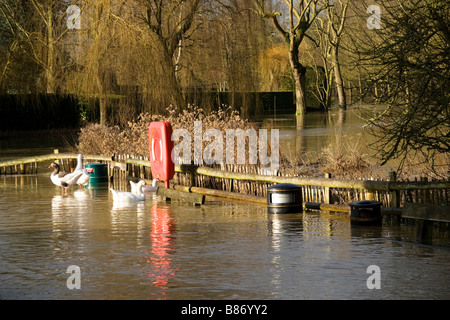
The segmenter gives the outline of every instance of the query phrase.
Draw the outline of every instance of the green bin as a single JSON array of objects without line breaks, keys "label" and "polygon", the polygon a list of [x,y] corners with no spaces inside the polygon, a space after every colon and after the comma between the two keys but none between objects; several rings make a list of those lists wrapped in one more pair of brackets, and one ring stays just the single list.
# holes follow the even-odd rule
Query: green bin
[{"label": "green bin", "polygon": [[99,163],[93,163],[91,164],[87,164],[86,163],[85,168],[87,172],[90,176],[89,183],[87,187],[96,187],[103,186],[108,183],[108,169],[107,164]]}]

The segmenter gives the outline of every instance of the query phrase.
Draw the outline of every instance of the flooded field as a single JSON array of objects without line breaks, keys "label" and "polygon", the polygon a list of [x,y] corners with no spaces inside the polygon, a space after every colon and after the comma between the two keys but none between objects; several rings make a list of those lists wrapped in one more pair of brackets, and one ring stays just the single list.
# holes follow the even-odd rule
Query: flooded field
[{"label": "flooded field", "polygon": [[[196,207],[180,201],[165,202],[149,192],[145,202],[117,208],[107,187],[85,190],[71,189],[68,196],[62,197],[60,188],[50,183],[48,164],[41,163],[38,175],[0,176],[0,299],[199,299],[266,299],[275,300],[310,299],[450,299],[450,244],[448,234],[433,240],[433,245],[419,244],[413,226],[384,224],[380,227],[352,227],[348,216],[341,213],[317,212],[283,215],[268,215],[266,206],[208,198],[205,205]],[[335,139],[336,129],[342,127],[348,134],[358,137],[362,126],[355,114],[350,111],[343,120],[334,112],[324,124],[321,116],[311,114],[303,127],[290,118],[265,119],[274,128],[280,127],[281,143],[295,143],[295,151],[313,151]],[[65,141],[59,137],[33,136],[0,138],[0,159],[52,153],[55,147],[64,152]]]},{"label": "flooded field", "polygon": [[[34,176],[0,176],[0,299],[356,299],[450,299],[450,247],[443,243],[431,246],[419,244],[414,239],[414,230],[407,226],[351,227],[349,218],[342,214],[306,212],[302,214],[269,215],[265,206],[209,199],[204,206],[194,207],[180,201],[166,202],[149,193],[145,202],[125,207],[116,207],[107,188],[84,190],[71,189],[67,197],[61,197],[61,190],[52,184],[47,173]],[[66,271],[71,266],[78,266],[80,271],[80,289],[69,289],[67,282],[71,274]],[[367,268],[378,265],[380,289],[369,289],[367,283],[372,274]]]}]

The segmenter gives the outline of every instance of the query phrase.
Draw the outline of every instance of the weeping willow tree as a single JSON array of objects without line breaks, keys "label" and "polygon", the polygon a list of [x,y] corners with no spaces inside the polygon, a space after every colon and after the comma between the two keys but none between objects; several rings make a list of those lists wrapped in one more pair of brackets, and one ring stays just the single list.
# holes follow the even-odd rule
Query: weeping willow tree
[{"label": "weeping willow tree", "polygon": [[137,4],[141,11],[140,15],[146,26],[143,30],[148,32],[148,35],[153,39],[157,49],[160,54],[160,64],[167,80],[171,103],[180,110],[185,106],[185,99],[181,89],[179,71],[180,67],[179,62],[184,44],[183,41],[192,32],[192,28],[197,14],[200,8],[201,0],[192,0],[188,1],[182,0],[168,0],[164,1],[146,0],[137,0]]},{"label": "weeping willow tree", "polygon": [[260,71],[258,58],[260,50],[264,47],[264,40],[265,31],[261,22],[249,9],[248,5],[248,1],[237,0],[229,2],[226,6],[217,8],[218,14],[210,34],[214,40],[210,45],[212,50],[217,50],[211,61],[212,66],[220,64],[222,72],[223,85],[224,89],[228,91],[228,104],[241,111],[241,115],[248,116],[257,112],[257,102],[255,97],[252,93],[260,89]]},{"label": "weeping willow tree", "polygon": [[289,63],[288,50],[284,44],[278,44],[261,51],[258,57],[261,70],[261,78],[263,79],[261,90],[272,91],[284,90],[289,91],[293,89],[292,84],[292,75],[290,69]]},{"label": "weeping willow tree", "polygon": [[240,111],[243,115],[256,112],[253,92],[260,90],[261,84],[259,55],[261,50],[268,46],[264,41],[267,35],[264,24],[250,9],[248,0],[231,0],[229,1],[203,1],[190,31],[183,38],[182,53],[180,57],[177,51],[177,73],[182,88],[187,94],[186,100],[201,106],[204,110],[209,111],[222,104],[227,104]]},{"label": "weeping willow tree", "polygon": [[[176,57],[181,52],[176,50],[180,48],[182,38],[189,28],[189,21],[194,18],[184,16],[184,2],[148,1],[101,0],[101,1],[85,0],[82,14],[82,28],[72,33],[73,42],[77,44],[73,54],[77,64],[68,77],[68,82],[72,91],[82,95],[88,100],[98,99],[100,110],[100,123],[112,122],[124,123],[140,112],[163,112],[171,104],[180,108],[185,104],[178,79]],[[171,17],[177,9],[175,17],[179,23],[172,22]],[[198,3],[193,3],[194,9],[189,7],[192,16]],[[174,6],[166,8],[169,4]]]},{"label": "weeping willow tree", "polygon": [[114,57],[117,53],[117,39],[114,33],[119,30],[117,20],[114,20],[112,16],[113,10],[120,11],[123,6],[123,2],[116,6],[117,1],[104,0],[100,1],[86,0],[82,13],[81,28],[73,30],[69,33],[70,40],[69,53],[75,62],[75,67],[71,69],[67,76],[67,90],[74,92],[90,102],[91,106],[98,100],[100,112],[100,123],[106,123],[110,98],[115,92],[115,79],[116,73],[114,69]]}]

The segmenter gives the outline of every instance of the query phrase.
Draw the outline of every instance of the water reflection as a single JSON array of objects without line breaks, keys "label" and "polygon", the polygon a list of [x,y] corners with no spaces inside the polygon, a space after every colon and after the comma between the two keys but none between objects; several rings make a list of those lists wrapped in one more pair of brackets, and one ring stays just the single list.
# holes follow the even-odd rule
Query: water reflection
[{"label": "water reflection", "polygon": [[345,111],[347,110],[339,109],[338,114],[337,127],[343,128],[342,127],[345,125],[347,112]]},{"label": "water reflection", "polygon": [[303,227],[302,220],[302,214],[295,213],[297,214],[269,214],[268,217],[269,228],[268,228],[272,251],[271,266],[271,276],[270,283],[272,286],[272,294],[275,295],[282,291],[283,284],[284,264],[284,250],[290,246],[290,244],[296,243],[301,240]]},{"label": "water reflection", "polygon": [[300,213],[294,213],[292,214],[268,214],[269,229],[269,233],[272,237],[272,239],[278,239],[282,237],[300,236],[302,234],[303,226],[303,215]]},{"label": "water reflection", "polygon": [[79,191],[74,191],[72,195],[63,196],[59,195],[53,196],[51,202],[53,231],[55,234],[59,233],[67,227],[67,223],[70,221],[72,228],[80,230],[86,228],[86,212],[88,212],[89,199],[90,197],[88,191],[81,190]]},{"label": "water reflection", "polygon": [[364,128],[365,122],[363,118],[368,116],[375,110],[373,106],[368,105],[346,110],[334,109],[327,113],[321,112],[313,112],[302,115],[286,115],[276,118],[270,116],[261,118],[263,127],[280,129],[280,147],[288,158],[294,162],[306,154],[311,154],[320,153],[324,147],[335,146],[342,143],[350,145],[365,153],[375,154],[376,150],[367,150],[367,146],[373,142],[375,138],[365,132]]},{"label": "water reflection", "polygon": [[383,236],[383,230],[382,226],[372,226],[368,227],[364,226],[352,226],[351,229],[351,233],[352,237],[367,238],[382,238]]},{"label": "water reflection", "polygon": [[152,284],[156,287],[160,289],[159,293],[152,293],[158,296],[157,299],[165,299],[167,291],[169,288],[168,284],[171,278],[175,275],[177,268],[172,268],[172,255],[174,252],[174,243],[175,221],[170,215],[170,206],[158,206],[158,202],[156,200],[151,208],[151,229],[150,233],[151,243],[151,250],[145,261],[150,264],[150,268],[148,275]]},{"label": "water reflection", "polygon": [[129,202],[120,202],[114,201],[112,206],[111,213],[113,217],[117,217],[124,210],[131,210],[136,212],[138,216],[142,216],[144,214],[145,210],[145,202],[143,201]]},{"label": "water reflection", "polygon": [[[46,174],[35,177],[0,177],[0,266],[0,299],[269,299],[355,299],[446,299],[450,298],[448,262],[450,257],[448,236],[437,239],[446,247],[417,245],[415,228],[409,225],[352,228],[348,215],[321,212],[286,215],[268,215],[266,207],[242,203],[208,202],[202,207],[187,206],[182,202],[168,204],[150,196],[143,204],[120,208],[115,207],[107,189],[79,191],[72,188],[68,197],[61,197],[59,188],[53,185]],[[66,289],[67,266],[77,264],[82,270],[82,289],[77,291]],[[382,290],[368,290],[366,286],[367,272],[368,265],[379,265],[382,273]]]}]

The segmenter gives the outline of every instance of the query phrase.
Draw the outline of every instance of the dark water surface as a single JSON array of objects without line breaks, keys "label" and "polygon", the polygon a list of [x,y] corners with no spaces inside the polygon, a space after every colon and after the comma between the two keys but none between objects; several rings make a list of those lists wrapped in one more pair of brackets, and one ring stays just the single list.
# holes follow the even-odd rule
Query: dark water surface
[{"label": "dark water surface", "polygon": [[[48,173],[35,176],[0,177],[0,299],[446,299],[450,298],[450,248],[445,245],[424,245],[414,242],[414,231],[406,226],[387,226],[367,228],[353,228],[345,214],[309,213],[286,215],[268,215],[266,207],[240,202],[225,202],[210,198],[203,207],[194,207],[179,201],[165,202],[149,193],[146,202],[125,207],[116,207],[106,188],[80,191],[73,188],[66,197],[62,197],[59,188],[51,184]],[[80,267],[81,288],[69,290],[67,286],[67,268],[72,265]],[[380,268],[380,289],[368,289],[367,281],[371,274],[366,271],[371,264]]]},{"label": "dark water surface", "polygon": [[[0,176],[0,299],[306,299],[450,299],[450,244],[447,236],[434,240],[432,245],[417,244],[414,227],[405,225],[364,228],[351,227],[349,218],[343,214],[307,212],[293,215],[269,215],[265,206],[209,198],[204,206],[194,207],[179,201],[166,202],[148,193],[146,202],[124,207],[116,207],[107,188],[84,190],[71,189],[68,196],[62,198],[60,189],[51,183],[46,164],[41,164],[37,176]],[[280,117],[270,120],[272,127],[279,127],[281,143],[289,143],[293,153],[313,151],[336,139],[336,128],[342,128],[346,134],[358,138],[361,124],[352,110],[344,117],[332,112],[324,124],[321,116],[312,114],[306,122]],[[65,140],[60,137],[35,135],[0,139],[0,159],[51,153],[55,147],[64,150]],[[79,266],[81,289],[69,289],[66,282],[72,275],[66,272],[70,266]],[[372,265],[378,266],[380,289],[369,289],[367,283],[372,274],[367,272]]]}]

